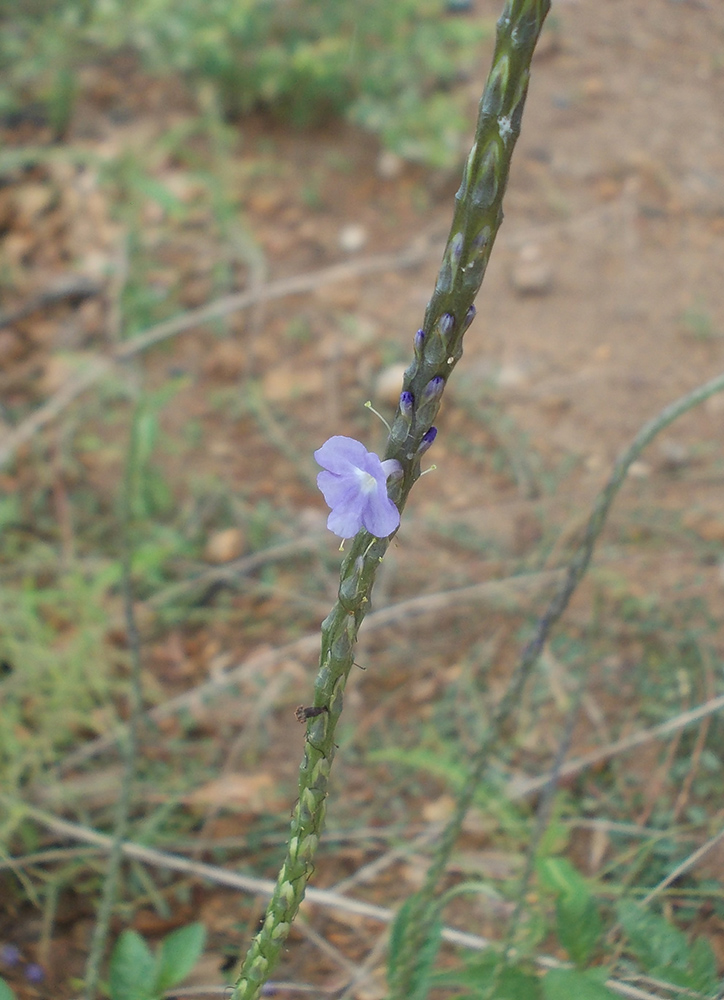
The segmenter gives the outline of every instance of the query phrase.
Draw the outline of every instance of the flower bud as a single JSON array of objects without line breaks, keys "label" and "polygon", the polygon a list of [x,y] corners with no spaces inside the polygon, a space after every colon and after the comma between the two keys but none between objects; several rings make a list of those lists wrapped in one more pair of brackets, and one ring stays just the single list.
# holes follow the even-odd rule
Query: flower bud
[{"label": "flower bud", "polygon": [[462,231],[455,234],[450,242],[450,257],[453,263],[455,264],[459,263],[463,248],[464,238]]},{"label": "flower bud", "polygon": [[416,358],[421,356],[425,338],[425,334],[423,329],[419,329],[416,333],[414,339],[414,351]]},{"label": "flower bud", "polygon": [[420,457],[431,447],[437,435],[437,428],[433,426],[424,434],[417,452],[417,456]]},{"label": "flower bud", "polygon": [[463,330],[466,331],[472,323],[476,315],[476,309],[474,305],[471,305],[467,311],[463,323]]},{"label": "flower bud", "polygon": [[423,404],[438,400],[442,395],[445,385],[445,379],[441,376],[436,376],[430,380],[423,391],[422,400]]},{"label": "flower bud", "polygon": [[455,317],[450,313],[444,313],[441,317],[438,324],[438,328],[443,338],[447,338],[454,328],[455,324]]},{"label": "flower bud", "polygon": [[406,390],[401,393],[399,401],[399,406],[401,414],[405,417],[411,419],[413,412],[414,397],[412,393]]}]

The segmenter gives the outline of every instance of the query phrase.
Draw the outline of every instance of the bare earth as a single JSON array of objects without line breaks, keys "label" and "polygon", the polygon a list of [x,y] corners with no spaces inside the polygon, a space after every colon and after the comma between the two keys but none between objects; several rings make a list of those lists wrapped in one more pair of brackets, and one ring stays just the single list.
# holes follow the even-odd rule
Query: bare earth
[{"label": "bare earth", "polygon": [[[364,632],[348,693],[325,844],[313,884],[330,888],[449,815],[455,768],[474,747],[482,724],[471,708],[498,696],[552,584],[549,574],[572,550],[616,455],[660,408],[724,370],[724,6],[717,0],[557,0],[537,58],[498,238],[460,365],[451,381],[430,461],[437,469],[418,483],[379,579],[373,609],[521,573],[535,574],[524,591],[506,585],[420,609],[408,607]],[[242,123],[222,171],[234,208],[225,233],[211,214],[194,171],[158,149],[158,136],[195,116],[187,94],[122,61],[90,70],[65,145],[109,161],[129,149],[184,207],[181,223],[150,195],[140,214],[149,288],[190,310],[224,294],[348,263],[343,280],[310,279],[308,290],[274,298],[176,335],[125,364],[119,378],[155,390],[179,374],[186,380],[161,415],[165,439],[157,460],[178,506],[204,535],[195,557],[177,563],[176,581],[265,547],[311,537],[311,546],[253,573],[239,589],[207,589],[198,605],[221,613],[164,621],[149,601],[140,608],[150,706],[244,666],[236,686],[159,722],[145,748],[151,758],[171,766],[185,821],[166,829],[160,848],[181,852],[183,837],[241,838],[231,854],[198,856],[259,877],[275,876],[304,738],[293,707],[311,698],[316,645],[284,646],[315,632],[334,598],[338,554],[315,483],[312,451],[333,434],[349,434],[379,448],[385,432],[364,401],[390,416],[395,395],[394,367],[406,364],[435,276],[459,179],[406,164],[382,177],[376,140],[338,123],[313,134],[290,134],[262,119]],[[678,421],[637,462],[614,510],[587,579],[560,628],[571,656],[552,647],[521,709],[510,747],[495,765],[501,783],[544,773],[557,746],[574,675],[589,668],[590,684],[569,756],[576,756],[721,693],[724,568],[724,393]],[[124,327],[119,305],[129,251],[126,226],[94,164],[83,171],[64,158],[10,174],[0,192],[5,309],[13,310],[69,273],[97,280],[100,293],[44,307],[0,330],[0,386],[7,431],[60,390],[81,360],[107,355]],[[99,516],[109,517],[119,488],[126,423],[100,420],[106,405],[128,415],[126,404],[100,395],[96,384],[34,436],[0,474],[0,489],[26,504],[47,489],[62,558],[90,558],[93,545],[79,536],[74,504],[81,488],[99,497]],[[152,937],[195,918],[207,922],[210,947],[193,981],[221,984],[220,964],[254,929],[264,899],[189,880],[182,886],[154,870],[171,915],[147,903],[123,911],[113,932],[129,924]],[[0,936],[47,969],[46,985],[35,988],[1,970],[23,996],[74,996],[68,977],[82,974],[93,898],[64,885],[55,919],[23,902],[13,881],[13,904],[0,920]],[[710,817],[721,811],[721,794],[680,793],[661,742],[618,761],[616,806],[594,773],[569,786],[582,815],[646,823],[663,797],[679,820],[694,802]],[[381,922],[310,903],[278,976],[330,991],[344,985],[384,932]],[[57,815],[107,831],[119,764],[112,750],[33,785],[28,799]],[[450,879],[476,872],[504,880],[519,870],[520,853],[479,804],[470,822]],[[420,882],[426,849],[425,845],[342,891],[392,909]],[[651,649],[677,649],[693,606],[708,608],[707,663],[660,679]],[[476,901],[445,912],[450,924],[495,937],[508,904]],[[601,873],[612,846],[579,829],[569,852],[587,874]],[[382,951],[350,995],[363,1000],[384,996]],[[724,918],[706,911],[697,923],[724,964]],[[44,144],[42,129],[7,130],[5,150]],[[108,596],[109,644],[124,646],[118,594]],[[492,39],[470,90],[472,123],[492,50]],[[138,816],[157,807],[167,791],[144,784]],[[395,254],[395,267],[365,274],[368,258]],[[475,17],[496,18],[500,4],[478,0]],[[40,824],[41,847],[70,843]],[[663,626],[638,629],[643,608]],[[89,430],[108,447],[83,444]],[[198,746],[198,771],[184,768]]]}]

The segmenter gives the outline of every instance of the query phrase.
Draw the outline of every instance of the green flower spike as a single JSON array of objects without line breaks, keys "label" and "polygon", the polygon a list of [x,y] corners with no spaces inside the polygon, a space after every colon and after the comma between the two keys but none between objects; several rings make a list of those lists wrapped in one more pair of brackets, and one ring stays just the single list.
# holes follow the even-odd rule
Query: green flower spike
[{"label": "green flower spike", "polygon": [[[529,79],[532,54],[551,0],[508,0],[498,22],[493,65],[481,100],[474,144],[468,158],[456,200],[453,222],[433,295],[427,308],[423,328],[415,335],[414,358],[403,381],[403,406],[397,413],[384,457],[398,461],[403,474],[387,483],[389,496],[401,514],[411,489],[420,475],[420,457],[432,439],[432,428],[445,384],[462,354],[462,338],[474,315],[473,301],[481,285],[492,247],[503,217],[502,204],[512,154],[519,132]],[[312,872],[315,852],[323,827],[329,776],[335,752],[334,734],[342,710],[344,689],[352,664],[357,634],[368,607],[376,572],[391,540],[359,530],[342,564],[338,601],[323,623],[320,666],[315,685],[314,706],[324,710],[307,721],[306,743],[299,778],[299,798],[293,813],[288,849],[264,923],[245,957],[231,1000],[256,1000],[276,964]],[[426,931],[422,919],[419,932],[407,936],[397,967],[401,975],[391,986],[393,997],[404,1000],[402,980]]]}]

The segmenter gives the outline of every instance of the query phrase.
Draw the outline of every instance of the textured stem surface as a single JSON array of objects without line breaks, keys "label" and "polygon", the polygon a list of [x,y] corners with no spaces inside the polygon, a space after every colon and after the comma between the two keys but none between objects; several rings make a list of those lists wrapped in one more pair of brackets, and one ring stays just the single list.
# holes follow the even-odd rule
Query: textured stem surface
[{"label": "textured stem surface", "polygon": [[[404,474],[389,485],[390,496],[402,512],[410,491],[420,474],[420,459],[434,438],[433,425],[448,377],[462,355],[463,336],[476,314],[472,303],[480,287],[503,215],[502,206],[513,149],[519,134],[534,48],[551,0],[508,0],[499,20],[492,68],[481,100],[475,138],[456,197],[454,217],[433,294],[426,311],[423,327],[414,338],[414,359],[404,376],[403,399],[391,429],[384,457],[398,459]],[[357,635],[368,608],[376,571],[391,539],[379,539],[362,530],[355,538],[342,564],[338,600],[322,626],[320,667],[315,686],[314,706],[324,711],[309,719],[299,779],[299,798],[293,813],[288,849],[263,925],[244,959],[232,1000],[256,1000],[276,963],[305,892],[323,826],[330,771],[335,751],[334,736],[343,705],[343,693],[352,664]]]}]

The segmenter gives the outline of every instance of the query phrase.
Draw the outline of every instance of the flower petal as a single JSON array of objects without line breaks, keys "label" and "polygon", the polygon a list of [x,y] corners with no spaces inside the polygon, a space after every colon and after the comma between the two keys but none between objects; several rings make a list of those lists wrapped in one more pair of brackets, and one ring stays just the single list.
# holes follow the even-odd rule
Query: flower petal
[{"label": "flower petal", "polygon": [[348,505],[336,506],[331,512],[327,521],[327,527],[338,536],[344,538],[350,538],[357,534],[362,526],[362,517],[361,504],[346,504]]},{"label": "flower petal", "polygon": [[392,475],[399,475],[402,471],[402,465],[395,459],[389,459],[381,462],[381,467],[386,478],[388,478]]},{"label": "flower petal", "polygon": [[380,538],[384,538],[396,530],[400,523],[400,514],[394,503],[388,498],[386,492],[378,491],[368,497],[362,515],[362,524],[370,533]]},{"label": "flower petal", "polygon": [[352,469],[347,474],[339,475],[326,471],[320,472],[317,477],[317,484],[327,504],[332,508],[341,503],[345,503],[359,493],[359,480]]},{"label": "flower petal", "polygon": [[342,474],[349,471],[351,465],[362,469],[365,457],[369,454],[361,442],[345,436],[338,435],[330,438],[313,454],[319,465],[333,473]]}]

